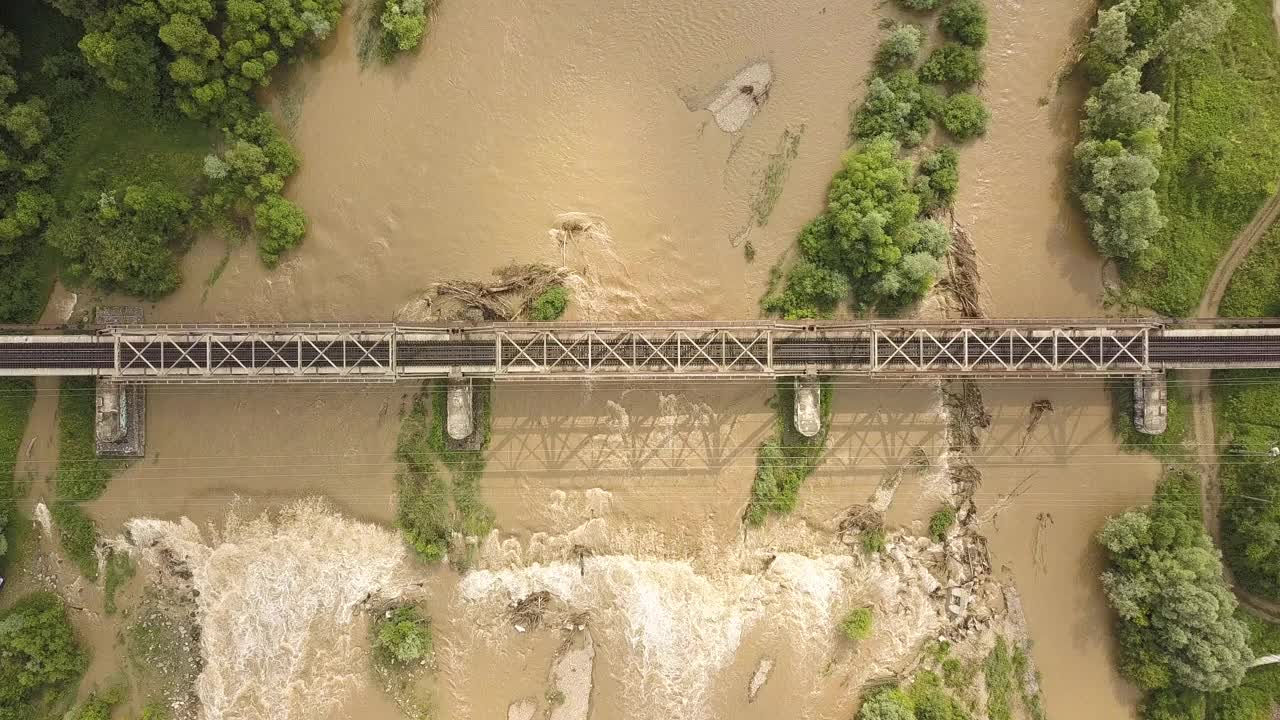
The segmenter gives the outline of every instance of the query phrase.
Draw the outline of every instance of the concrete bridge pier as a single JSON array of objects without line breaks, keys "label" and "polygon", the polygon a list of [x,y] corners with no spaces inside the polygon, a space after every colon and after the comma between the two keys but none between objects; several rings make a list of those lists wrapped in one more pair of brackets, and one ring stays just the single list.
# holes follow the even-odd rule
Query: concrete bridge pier
[{"label": "concrete bridge pier", "polygon": [[127,457],[142,457],[145,453],[145,389],[139,385],[122,384],[111,380],[104,379],[97,382],[95,390],[95,449],[98,456]]},{"label": "concrete bridge pier", "polygon": [[1160,435],[1166,431],[1168,422],[1167,378],[1164,372],[1156,375],[1139,376],[1134,379],[1134,425],[1139,432],[1150,435]]},{"label": "concrete bridge pier", "polygon": [[471,436],[474,430],[473,405],[473,390],[472,381],[468,378],[463,378],[459,372],[450,376],[447,387],[447,404],[446,427],[449,437],[456,441],[462,441]]},{"label": "concrete bridge pier", "polygon": [[794,423],[797,430],[801,435],[811,438],[816,436],[821,430],[820,390],[819,380],[816,374],[811,373],[795,379]]}]

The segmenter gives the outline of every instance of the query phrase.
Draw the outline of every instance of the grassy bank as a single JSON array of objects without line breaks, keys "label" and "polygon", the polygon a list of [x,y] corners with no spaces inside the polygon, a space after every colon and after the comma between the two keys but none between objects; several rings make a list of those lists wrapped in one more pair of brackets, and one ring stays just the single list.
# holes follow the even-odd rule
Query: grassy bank
[{"label": "grassy bank", "polygon": [[1222,302],[1219,315],[1223,317],[1271,317],[1280,316],[1280,223],[1271,228],[1267,235],[1254,248],[1234,274]]},{"label": "grassy bank", "polygon": [[94,552],[98,537],[97,527],[81,506],[82,502],[96,499],[104,492],[112,475],[123,466],[123,461],[98,458],[95,447],[95,396],[93,379],[74,378],[64,382],[59,395],[58,424],[59,458],[55,478],[55,500],[50,509],[57,526],[59,539],[64,552],[86,577],[97,579],[97,559]]},{"label": "grassy bank", "polygon": [[21,448],[21,444],[34,398],[34,387],[29,379],[0,378],[0,576],[4,575],[8,561],[18,546],[18,529],[23,524],[17,521],[16,501],[25,494],[27,483],[25,478],[18,478],[14,473]]},{"label": "grassy bank", "polygon": [[1159,163],[1158,202],[1169,220],[1165,229],[1154,238],[1151,268],[1126,267],[1125,279],[1137,292],[1139,302],[1170,315],[1187,315],[1196,307],[1209,278],[1224,252],[1268,196],[1276,192],[1280,171],[1280,53],[1273,21],[1271,0],[1235,0],[1236,11],[1211,51],[1179,55],[1147,69],[1148,85],[1170,104],[1169,126],[1160,137],[1164,150]]},{"label": "grassy bank", "polygon": [[[443,383],[432,383],[415,397],[403,421],[397,447],[397,459],[404,465],[397,478],[398,495],[397,522],[409,544],[427,561],[439,560],[448,554],[451,536],[456,532],[468,536],[484,536],[493,526],[493,511],[483,502],[479,486],[485,466],[485,455],[490,433],[490,387],[479,383],[473,387],[474,429],[472,437],[462,442],[453,441],[446,433],[447,403],[447,386]],[[454,562],[465,563],[466,557],[455,557]]]}]

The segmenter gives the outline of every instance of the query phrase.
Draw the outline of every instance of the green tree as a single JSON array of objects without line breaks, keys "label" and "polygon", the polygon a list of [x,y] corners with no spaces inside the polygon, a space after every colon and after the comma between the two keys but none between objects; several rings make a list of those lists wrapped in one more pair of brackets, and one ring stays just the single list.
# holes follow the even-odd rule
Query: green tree
[{"label": "green tree", "polygon": [[53,594],[41,593],[25,597],[0,614],[0,678],[0,719],[11,720],[32,716],[31,708],[39,705],[49,696],[67,688],[77,680],[87,667],[87,659],[76,639],[62,602]]},{"label": "green tree", "polygon": [[380,23],[383,31],[381,53],[384,61],[390,61],[396,54],[411,51],[418,47],[425,32],[427,24],[427,9],[425,0],[388,0],[380,18]]},{"label": "green tree", "polygon": [[959,187],[958,152],[950,146],[944,146],[923,156],[917,168],[917,175],[913,189],[920,198],[922,212],[928,212],[950,206]]},{"label": "green tree", "polygon": [[1239,581],[1252,591],[1274,598],[1280,598],[1280,466],[1272,464],[1250,464],[1232,469],[1239,485],[1235,495],[1235,502],[1227,503],[1224,512],[1224,542],[1227,559]]},{"label": "green tree", "polygon": [[306,232],[306,217],[296,205],[279,195],[269,195],[255,207],[255,226],[259,236],[259,257],[269,266],[275,266],[283,253],[295,247],[300,243]]},{"label": "green tree", "polygon": [[967,88],[978,82],[983,74],[983,66],[978,53],[974,48],[955,42],[947,42],[933,51],[919,70],[919,76],[923,82],[940,85],[946,85],[953,88]]},{"label": "green tree", "polygon": [[850,641],[861,641],[870,637],[873,627],[874,618],[872,609],[868,607],[862,607],[850,611],[841,622],[840,631]]},{"label": "green tree", "polygon": [[947,99],[941,121],[946,132],[957,140],[962,141],[974,138],[985,134],[990,116],[980,98],[969,93],[956,93]]},{"label": "green tree", "polygon": [[1234,616],[1236,604],[1223,579],[1221,563],[1211,541],[1199,521],[1198,489],[1193,478],[1178,473],[1162,480],[1150,507],[1110,518],[1098,537],[1111,562],[1101,581],[1109,604],[1117,615],[1122,673],[1144,688],[1181,687],[1204,691],[1220,691],[1239,684],[1252,658],[1246,626]]},{"label": "green tree", "polygon": [[898,72],[886,78],[876,77],[870,81],[867,95],[854,117],[851,130],[854,137],[865,140],[884,136],[895,139],[910,148],[918,145],[929,131],[929,101],[917,78],[911,72]]},{"label": "green tree", "polygon": [[918,12],[926,12],[934,10],[940,5],[942,0],[896,0],[905,9]]},{"label": "green tree", "polygon": [[941,15],[939,25],[942,31],[947,37],[974,48],[980,48],[985,45],[988,35],[987,13],[982,0],[951,0],[944,9]]},{"label": "green tree", "polygon": [[547,322],[559,319],[564,313],[567,307],[569,298],[567,289],[558,285],[547,289],[534,300],[530,309],[530,319],[539,322]]},{"label": "green tree", "polygon": [[876,54],[876,63],[879,70],[885,72],[913,65],[921,48],[922,38],[921,30],[917,26],[908,24],[896,25],[881,43]]}]

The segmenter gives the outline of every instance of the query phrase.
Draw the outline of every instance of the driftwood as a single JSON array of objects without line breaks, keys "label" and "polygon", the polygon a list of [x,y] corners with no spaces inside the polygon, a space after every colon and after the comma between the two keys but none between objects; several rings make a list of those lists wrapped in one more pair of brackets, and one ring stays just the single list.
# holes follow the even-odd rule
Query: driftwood
[{"label": "driftwood", "polygon": [[554,286],[562,285],[571,274],[567,268],[541,264],[511,264],[495,271],[495,282],[485,282],[466,280],[454,280],[437,283],[431,287],[437,297],[450,299],[460,304],[463,308],[478,310],[488,320],[515,321],[521,319],[528,311],[533,302],[543,293]]},{"label": "driftwood", "polygon": [[981,278],[977,258],[977,253],[970,235],[965,227],[956,220],[953,212],[948,211],[945,218],[949,224],[952,238],[952,247],[947,257],[948,269],[947,277],[940,283],[941,288],[946,292],[956,306],[962,318],[981,318],[985,316],[981,303]]}]

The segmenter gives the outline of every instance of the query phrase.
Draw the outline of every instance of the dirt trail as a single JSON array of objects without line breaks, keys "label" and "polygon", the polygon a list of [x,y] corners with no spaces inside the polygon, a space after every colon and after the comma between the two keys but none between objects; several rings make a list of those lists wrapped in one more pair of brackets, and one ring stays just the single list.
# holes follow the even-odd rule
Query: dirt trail
[{"label": "dirt trail", "polygon": [[[1207,285],[1196,313],[1197,318],[1212,318],[1218,316],[1218,310],[1234,273],[1252,249],[1262,238],[1270,227],[1280,216],[1280,192],[1268,200],[1244,229],[1238,235],[1216,268]],[[1276,0],[1279,13],[1280,11],[1280,0]],[[1280,14],[1276,22],[1280,25]]]},{"label": "dirt trail", "polygon": [[[1217,436],[1214,414],[1210,371],[1191,371],[1184,375],[1192,388],[1193,440],[1196,444],[1203,479],[1201,486],[1204,522],[1216,545],[1221,546],[1220,504],[1221,490],[1219,474]],[[1206,287],[1196,314],[1200,318],[1218,317],[1218,310],[1234,272],[1280,216],[1280,192],[1268,200],[1236,238],[1216,268]],[[1280,622],[1280,604],[1258,597],[1235,585],[1230,568],[1224,565],[1225,576],[1240,603],[1273,622]],[[1280,32],[1280,0],[1275,0],[1277,31]]]}]

